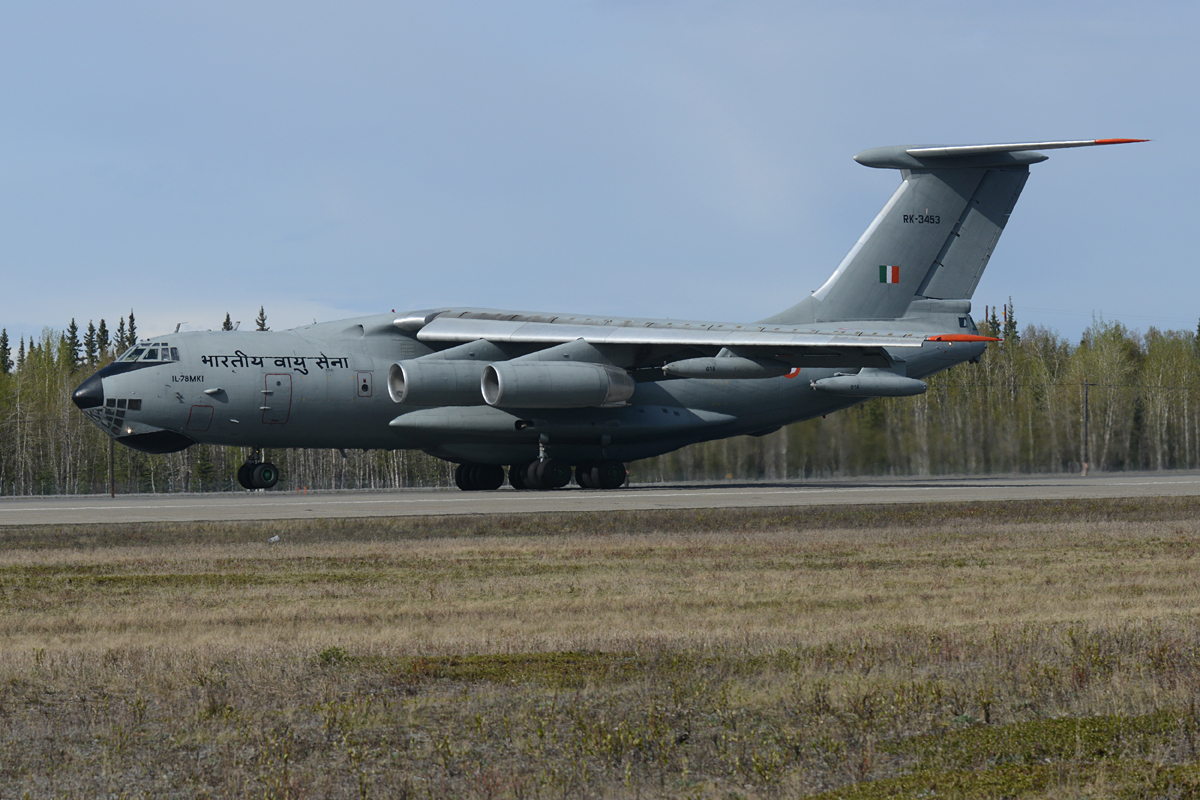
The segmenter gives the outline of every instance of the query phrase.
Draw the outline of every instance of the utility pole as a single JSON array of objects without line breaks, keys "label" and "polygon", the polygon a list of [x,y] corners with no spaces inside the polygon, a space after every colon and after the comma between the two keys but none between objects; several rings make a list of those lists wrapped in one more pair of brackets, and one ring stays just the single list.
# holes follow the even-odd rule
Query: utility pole
[{"label": "utility pole", "polygon": [[1094,384],[1089,383],[1085,375],[1083,387],[1084,387],[1083,430],[1082,471],[1082,476],[1087,477],[1089,466],[1089,387]]}]

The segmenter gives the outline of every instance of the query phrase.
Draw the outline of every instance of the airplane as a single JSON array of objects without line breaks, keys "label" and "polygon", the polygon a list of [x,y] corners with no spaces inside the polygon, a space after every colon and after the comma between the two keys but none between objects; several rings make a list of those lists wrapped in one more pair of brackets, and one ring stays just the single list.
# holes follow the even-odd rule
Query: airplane
[{"label": "airplane", "polygon": [[913,396],[927,390],[923,378],[965,362],[978,362],[993,337],[979,335],[969,302],[1028,177],[1029,166],[1047,159],[1046,150],[1148,141],[1137,139],[1098,139],[1006,144],[880,147],[860,152],[854,160],[868,167],[900,170],[901,184],[826,282],[798,303],[758,322],[687,321],[447,307],[361,317],[278,331],[180,331],[142,341],[85,380],[71,395],[75,404],[116,442],[146,453],[170,453],[201,443],[252,448],[237,476],[245,489],[270,489],[279,481],[279,469],[262,458],[264,448],[415,449],[455,463],[455,484],[467,491],[500,489],[549,490],[575,483],[585,489],[617,489],[628,481],[627,463],[707,440],[765,433],[879,397]]}]

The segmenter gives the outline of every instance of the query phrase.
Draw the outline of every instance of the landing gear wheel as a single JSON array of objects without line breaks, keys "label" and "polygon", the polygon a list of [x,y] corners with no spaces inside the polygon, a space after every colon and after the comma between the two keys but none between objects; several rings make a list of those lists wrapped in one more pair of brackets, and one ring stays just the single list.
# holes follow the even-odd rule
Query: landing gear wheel
[{"label": "landing gear wheel", "polygon": [[244,489],[251,490],[255,488],[252,481],[252,472],[255,465],[249,463],[245,463],[238,468],[237,478],[238,482]]},{"label": "landing gear wheel", "polygon": [[459,464],[455,466],[454,475],[454,481],[456,486],[463,491],[470,491],[469,486],[466,480],[465,473],[465,464]]},{"label": "landing gear wheel", "polygon": [[584,462],[576,466],[575,471],[575,475],[576,483],[581,487],[587,489],[598,489],[599,487],[594,478],[594,471],[595,465],[591,462]]},{"label": "landing gear wheel", "polygon": [[527,484],[525,477],[529,464],[521,464],[511,465],[508,470],[508,480],[513,489],[519,491],[531,489]]},{"label": "landing gear wheel", "polygon": [[277,484],[279,477],[278,469],[273,464],[264,462],[253,466],[251,473],[251,482],[254,488],[271,489]]},{"label": "landing gear wheel", "polygon": [[532,462],[527,468],[524,476],[527,487],[544,490],[560,488],[567,485],[571,481],[572,471],[570,465],[558,459],[545,458]]},{"label": "landing gear wheel", "polygon": [[504,484],[505,474],[503,467],[496,465],[476,465],[474,472],[474,481],[477,489],[484,491],[492,491],[498,489]]},{"label": "landing gear wheel", "polygon": [[504,483],[504,471],[502,467],[495,465],[464,463],[458,465],[455,470],[455,483],[462,491],[491,491],[499,488]]},{"label": "landing gear wheel", "polygon": [[628,478],[628,471],[623,462],[615,461],[604,461],[594,466],[591,473],[592,479],[598,488],[606,490],[617,489],[624,485]]}]

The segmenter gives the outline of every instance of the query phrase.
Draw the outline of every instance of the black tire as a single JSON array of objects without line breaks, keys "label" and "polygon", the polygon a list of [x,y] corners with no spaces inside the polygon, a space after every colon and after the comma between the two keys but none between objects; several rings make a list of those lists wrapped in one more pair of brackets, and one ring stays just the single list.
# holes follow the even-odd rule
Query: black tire
[{"label": "black tire", "polygon": [[606,490],[617,489],[624,485],[628,478],[628,471],[623,462],[615,461],[605,461],[596,466],[593,476],[596,481],[598,488]]},{"label": "black tire", "polygon": [[245,463],[238,468],[237,478],[238,482],[244,489],[251,490],[255,488],[252,481],[252,477],[253,465],[249,463]]},{"label": "black tire", "polygon": [[525,473],[528,468],[529,464],[518,464],[516,465],[511,465],[508,470],[508,480],[510,485],[514,490],[523,491],[529,488],[526,484],[525,477]]},{"label": "black tire", "polygon": [[477,489],[484,491],[493,491],[500,488],[503,484],[505,479],[505,475],[503,467],[496,465],[478,465],[475,471],[475,484]]},{"label": "black tire", "polygon": [[464,470],[465,464],[459,464],[455,466],[454,479],[455,484],[460,490],[467,491],[469,490],[465,480]]},{"label": "black tire", "polygon": [[253,467],[252,474],[252,482],[255,488],[269,489],[274,487],[277,483],[279,479],[279,473],[277,468],[271,463],[264,462]]},{"label": "black tire", "polygon": [[572,473],[570,465],[560,459],[541,459],[536,464],[538,483],[543,489],[554,489],[566,486],[571,481]]},{"label": "black tire", "polygon": [[593,466],[592,462],[583,462],[575,467],[575,478],[576,482],[581,488],[590,489],[594,489],[598,488],[594,481],[592,476]]},{"label": "black tire", "polygon": [[542,490],[546,488],[541,482],[538,472],[538,468],[541,462],[540,460],[536,460],[527,464],[523,471],[522,476],[526,490]]}]

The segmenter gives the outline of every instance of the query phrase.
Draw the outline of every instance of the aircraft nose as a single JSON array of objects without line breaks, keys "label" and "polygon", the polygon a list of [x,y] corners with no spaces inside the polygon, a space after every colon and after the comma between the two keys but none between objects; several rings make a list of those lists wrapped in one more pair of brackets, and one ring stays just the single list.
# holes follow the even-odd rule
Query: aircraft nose
[{"label": "aircraft nose", "polygon": [[93,374],[82,383],[72,394],[72,401],[82,410],[102,406],[104,402],[102,380],[98,374]]}]

